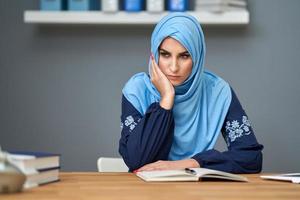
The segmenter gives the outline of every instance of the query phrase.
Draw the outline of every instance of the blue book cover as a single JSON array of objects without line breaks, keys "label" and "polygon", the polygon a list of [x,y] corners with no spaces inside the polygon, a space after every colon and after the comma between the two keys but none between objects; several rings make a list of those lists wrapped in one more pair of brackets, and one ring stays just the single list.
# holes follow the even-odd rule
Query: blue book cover
[{"label": "blue book cover", "polygon": [[127,11],[141,11],[143,8],[144,0],[124,0],[124,10]]},{"label": "blue book cover", "polygon": [[100,10],[100,0],[68,0],[68,10],[75,11],[81,11],[96,10]]},{"label": "blue book cover", "polygon": [[188,8],[188,0],[168,0],[168,10],[171,11],[186,11]]},{"label": "blue book cover", "polygon": [[40,0],[40,10],[49,11],[55,11],[66,10],[67,6],[67,0]]}]

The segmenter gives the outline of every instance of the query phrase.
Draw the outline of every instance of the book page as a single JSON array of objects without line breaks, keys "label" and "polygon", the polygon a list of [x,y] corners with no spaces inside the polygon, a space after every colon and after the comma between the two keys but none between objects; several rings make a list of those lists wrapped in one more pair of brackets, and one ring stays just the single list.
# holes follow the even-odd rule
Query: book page
[{"label": "book page", "polygon": [[300,184],[300,173],[292,173],[290,174],[285,174],[269,175],[264,175],[260,176],[261,178],[266,179],[274,180],[285,181],[289,181],[291,182]]},{"label": "book page", "polygon": [[247,178],[239,175],[225,172],[221,171],[208,169],[204,168],[188,168],[196,172],[196,176],[204,178],[215,178],[231,180],[240,181],[246,181],[247,183],[248,179]]},{"label": "book page", "polygon": [[200,179],[196,176],[185,172],[185,170],[160,170],[158,171],[147,171],[137,172],[136,175],[146,181],[197,181]]}]

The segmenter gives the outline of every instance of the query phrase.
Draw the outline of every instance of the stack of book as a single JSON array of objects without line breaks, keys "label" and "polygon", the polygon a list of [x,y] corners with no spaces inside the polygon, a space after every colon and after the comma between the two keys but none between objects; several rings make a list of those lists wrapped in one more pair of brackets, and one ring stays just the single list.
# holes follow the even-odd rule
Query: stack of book
[{"label": "stack of book", "polygon": [[139,12],[145,10],[151,12],[162,12],[166,10],[171,11],[179,11],[183,12],[189,9],[190,0],[40,0],[40,9],[44,11],[60,11],[64,10],[75,11],[86,11],[95,10],[93,11],[100,10],[106,12],[115,12],[119,11],[134,12]]},{"label": "stack of book", "polygon": [[9,152],[8,158],[10,162],[17,166],[26,176],[26,181],[23,187],[26,189],[29,188],[36,187],[40,185],[58,181],[59,179],[59,175],[60,163],[59,161],[60,155],[56,154],[43,153],[31,152]]},{"label": "stack of book", "polygon": [[220,12],[232,11],[236,11],[243,10],[246,8],[247,4],[246,0],[196,0],[195,3],[195,10],[200,11]]}]

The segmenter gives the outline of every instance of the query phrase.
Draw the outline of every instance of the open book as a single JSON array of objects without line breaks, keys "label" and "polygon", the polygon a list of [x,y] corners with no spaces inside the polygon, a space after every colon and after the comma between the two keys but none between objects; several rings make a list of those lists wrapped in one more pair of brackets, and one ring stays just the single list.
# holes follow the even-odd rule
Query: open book
[{"label": "open book", "polygon": [[291,181],[291,182],[300,184],[300,173],[290,173],[288,174],[284,174],[270,175],[266,175],[260,176],[261,178],[266,179],[274,180],[287,181]]},{"label": "open book", "polygon": [[177,170],[169,170],[149,171],[145,171],[137,172],[136,175],[146,181],[198,181],[202,179],[200,178],[210,178],[223,179],[236,181],[240,181],[247,182],[247,178],[239,175],[224,172],[220,171],[203,168],[185,168],[187,169]]}]

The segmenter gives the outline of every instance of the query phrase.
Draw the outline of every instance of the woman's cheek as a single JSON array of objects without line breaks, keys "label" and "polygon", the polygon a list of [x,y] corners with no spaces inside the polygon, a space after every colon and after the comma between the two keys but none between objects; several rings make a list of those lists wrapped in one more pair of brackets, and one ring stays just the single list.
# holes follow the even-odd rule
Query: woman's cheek
[{"label": "woman's cheek", "polygon": [[159,65],[159,66],[163,73],[165,73],[167,66],[168,66],[167,61],[163,60],[160,60]]}]

